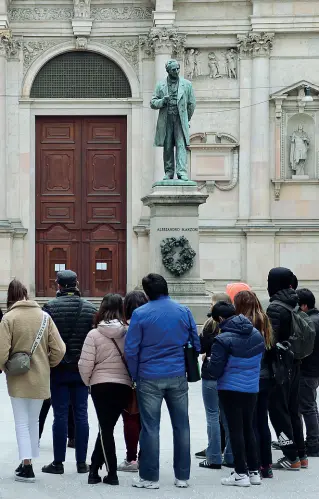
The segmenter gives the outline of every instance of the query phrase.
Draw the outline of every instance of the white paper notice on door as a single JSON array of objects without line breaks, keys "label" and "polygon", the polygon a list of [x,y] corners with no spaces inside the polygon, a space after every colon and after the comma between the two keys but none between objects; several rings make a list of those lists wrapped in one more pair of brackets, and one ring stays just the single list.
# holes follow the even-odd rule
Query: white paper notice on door
[{"label": "white paper notice on door", "polygon": [[55,271],[57,272],[65,270],[65,264],[55,264]]},{"label": "white paper notice on door", "polygon": [[100,270],[105,271],[107,270],[107,263],[103,262],[96,262],[96,270]]}]

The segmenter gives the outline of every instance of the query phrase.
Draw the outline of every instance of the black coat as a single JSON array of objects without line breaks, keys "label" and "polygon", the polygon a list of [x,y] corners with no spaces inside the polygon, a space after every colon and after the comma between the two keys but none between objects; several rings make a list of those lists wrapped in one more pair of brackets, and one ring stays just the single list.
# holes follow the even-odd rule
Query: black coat
[{"label": "black coat", "polygon": [[274,339],[275,343],[281,343],[284,341],[288,341],[291,335],[292,313],[288,310],[284,308],[279,304],[272,302],[277,301],[281,301],[288,305],[292,307],[296,307],[298,303],[298,297],[295,291],[291,288],[279,291],[273,295],[270,299],[270,303],[267,309],[267,314],[271,322],[274,334]]},{"label": "black coat", "polygon": [[219,328],[217,323],[211,319],[205,324],[202,333],[199,338],[200,338],[201,348],[201,354],[205,354],[206,356],[203,362],[202,367],[202,379],[214,379],[209,372],[208,367],[209,363],[209,359],[211,355],[211,351],[213,343],[215,338],[219,332]]},{"label": "black coat", "polygon": [[[93,304],[79,296],[79,293],[75,292],[73,293],[61,293],[54,299],[45,304],[43,308],[53,319],[59,331],[62,338],[66,345],[66,353],[62,361],[59,366],[54,369],[73,371],[78,371],[78,363],[84,342],[88,333],[93,328],[93,322],[96,309]],[[80,304],[82,302],[82,310],[78,315]]]},{"label": "black coat", "polygon": [[313,322],[315,327],[316,335],[313,353],[309,356],[302,360],[301,367],[301,372],[303,376],[308,377],[319,377],[319,311],[315,308],[306,312]]}]

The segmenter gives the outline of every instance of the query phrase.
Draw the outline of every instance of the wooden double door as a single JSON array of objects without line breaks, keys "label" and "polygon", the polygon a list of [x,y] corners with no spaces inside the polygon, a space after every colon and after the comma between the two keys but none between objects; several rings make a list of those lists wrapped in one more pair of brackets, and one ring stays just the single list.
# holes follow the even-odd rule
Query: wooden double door
[{"label": "wooden double door", "polygon": [[72,269],[78,274],[81,292],[85,296],[102,296],[109,292],[125,293],[126,285],[126,117],[38,117],[36,121],[36,286],[37,296],[53,296],[56,291],[56,274],[59,270]]}]

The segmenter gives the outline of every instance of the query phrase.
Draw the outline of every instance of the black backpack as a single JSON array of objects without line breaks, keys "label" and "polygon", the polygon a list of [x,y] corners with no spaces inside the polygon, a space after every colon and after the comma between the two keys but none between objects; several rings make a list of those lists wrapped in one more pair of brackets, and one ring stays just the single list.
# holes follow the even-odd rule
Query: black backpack
[{"label": "black backpack", "polygon": [[272,304],[277,304],[291,312],[292,317],[291,326],[291,333],[289,341],[296,360],[301,360],[311,355],[313,351],[316,334],[314,325],[310,317],[297,306],[295,308],[281,301],[273,301]]}]

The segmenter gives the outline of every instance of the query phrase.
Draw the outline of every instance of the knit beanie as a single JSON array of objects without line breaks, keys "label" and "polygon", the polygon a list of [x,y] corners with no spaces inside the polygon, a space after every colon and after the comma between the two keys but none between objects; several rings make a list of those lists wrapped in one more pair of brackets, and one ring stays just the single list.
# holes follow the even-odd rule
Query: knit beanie
[{"label": "knit beanie", "polygon": [[237,294],[242,291],[251,291],[251,287],[248,284],[241,282],[237,283],[229,283],[226,287],[226,292],[230,298],[233,303],[234,301],[234,299]]}]

